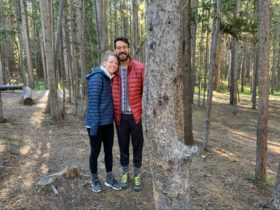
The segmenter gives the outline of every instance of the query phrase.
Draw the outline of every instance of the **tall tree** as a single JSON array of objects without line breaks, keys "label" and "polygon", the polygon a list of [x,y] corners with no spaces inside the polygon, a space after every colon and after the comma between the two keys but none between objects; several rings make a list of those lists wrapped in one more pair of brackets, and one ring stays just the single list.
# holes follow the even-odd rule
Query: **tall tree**
[{"label": "tall tree", "polygon": [[210,61],[209,69],[208,86],[207,102],[205,114],[204,139],[203,145],[203,149],[204,151],[208,151],[208,145],[209,133],[211,110],[212,105],[213,87],[214,81],[216,57],[218,45],[219,39],[218,41],[219,36],[220,22],[221,24],[220,0],[216,0],[215,3],[216,4],[215,11],[216,16],[215,17],[212,30],[213,31],[212,38],[211,46]]},{"label": "tall tree", "polygon": [[133,24],[132,31],[132,35],[131,39],[132,43],[132,54],[134,58],[137,55],[135,54],[137,51],[139,39],[139,35],[138,18],[138,0],[133,0],[132,9],[133,11],[132,15],[133,19],[132,24]]},{"label": "tall tree", "polygon": [[61,118],[61,113],[59,104],[59,100],[57,92],[57,84],[55,74],[54,58],[53,53],[53,47],[52,36],[50,36],[52,29],[52,24],[50,14],[51,14],[50,10],[52,9],[49,1],[41,0],[40,1],[40,7],[42,23],[42,30],[44,43],[44,47],[46,59],[46,64],[48,76],[48,80],[49,94],[48,100],[49,102],[51,115],[54,120],[57,120]]},{"label": "tall tree", "polygon": [[269,38],[270,24],[269,26],[270,14],[270,0],[259,0],[259,17],[260,21],[259,26],[259,58],[263,58],[258,60],[258,72],[259,78],[258,82],[259,86],[258,90],[259,95],[258,108],[257,131],[256,167],[256,181],[257,185],[261,186],[265,183],[267,154],[267,147],[268,125],[268,117],[269,95]]},{"label": "tall tree", "polygon": [[[232,51],[231,66],[231,73],[230,92],[230,103],[233,107],[233,113],[236,114],[237,112],[237,100],[238,82],[238,48],[239,48],[238,44],[238,40],[237,33],[235,34],[233,34],[232,41],[232,48],[231,53]],[[240,0],[237,0],[236,3],[236,12],[235,17],[238,18],[239,18],[240,8]]]},{"label": "tall tree", "polygon": [[82,97],[85,97],[86,91],[86,82],[85,77],[86,73],[85,58],[85,49],[84,32],[84,28],[85,22],[84,24],[85,18],[84,19],[85,9],[85,2],[84,0],[80,0],[79,3],[79,5],[77,9],[77,14],[78,18],[77,19],[78,29],[79,33],[78,34],[80,46],[80,55],[79,60],[81,73],[82,89]]},{"label": "tall tree", "polygon": [[[259,44],[257,40],[258,40],[258,33],[256,34],[257,38],[255,38],[254,42],[254,46],[255,50],[253,70],[252,77],[252,85],[251,89],[252,95],[251,102],[252,100],[252,109],[256,109],[257,98],[257,94],[258,78],[258,68],[259,68],[258,64],[259,56],[259,52],[258,48],[259,48],[258,44]],[[259,0],[254,0],[255,8],[255,12],[257,19],[258,24],[259,22]]]},{"label": "tall tree", "polygon": [[34,75],[33,70],[32,55],[31,51],[29,35],[28,20],[27,10],[26,5],[26,1],[20,0],[21,11],[22,21],[22,32],[24,40],[25,49],[26,57],[27,68],[28,78],[28,85],[30,88],[34,88]]},{"label": "tall tree", "polygon": [[194,83],[193,76],[195,65],[191,62],[196,60],[191,57],[195,57],[195,53],[192,51],[193,43],[192,45],[191,34],[192,28],[190,23],[192,22],[192,18],[191,1],[187,1],[183,9],[181,16],[181,40],[182,46],[180,54],[183,57],[179,57],[179,66],[182,72],[183,84],[183,96],[182,100],[183,104],[183,109],[184,117],[183,115],[184,131],[184,143],[187,145],[193,145],[193,141],[192,120],[192,111],[193,93],[193,89]]},{"label": "tall tree", "polygon": [[153,184],[155,203],[155,209],[189,209],[189,178],[190,162],[188,158],[191,154],[189,149],[180,141],[183,141],[181,134],[182,124],[178,122],[178,117],[184,116],[182,106],[177,102],[182,100],[183,93],[182,88],[183,83],[182,79],[183,71],[182,65],[191,66],[191,63],[179,63],[185,61],[182,59],[186,48],[190,48],[182,37],[186,35],[185,30],[190,23],[185,21],[189,15],[189,8],[190,4],[188,0],[177,0],[171,1],[167,0],[155,1],[149,0],[147,3],[147,22],[148,32],[147,37],[145,81],[143,97],[143,118],[144,134],[148,142],[148,149],[150,160],[150,166],[153,178]]},{"label": "tall tree", "polygon": [[105,53],[106,49],[106,42],[107,38],[106,29],[106,19],[105,15],[106,1],[100,0],[95,0],[96,17],[97,27],[98,36],[99,50],[100,62],[101,60],[101,56]]},{"label": "tall tree", "polygon": [[191,63],[192,61],[191,70],[192,78],[191,93],[192,91],[191,103],[193,103],[194,87],[195,87],[196,77],[196,34],[198,15],[198,6],[199,0],[192,0],[191,3],[192,13],[191,30]]}]

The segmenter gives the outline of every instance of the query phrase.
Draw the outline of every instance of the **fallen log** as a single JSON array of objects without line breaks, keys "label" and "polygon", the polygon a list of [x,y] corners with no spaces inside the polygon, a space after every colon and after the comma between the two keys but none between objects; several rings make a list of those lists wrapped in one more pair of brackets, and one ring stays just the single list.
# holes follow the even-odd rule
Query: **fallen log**
[{"label": "fallen log", "polygon": [[23,88],[23,104],[26,105],[32,106],[34,103],[32,99],[32,89],[30,87],[26,86],[24,87]]}]

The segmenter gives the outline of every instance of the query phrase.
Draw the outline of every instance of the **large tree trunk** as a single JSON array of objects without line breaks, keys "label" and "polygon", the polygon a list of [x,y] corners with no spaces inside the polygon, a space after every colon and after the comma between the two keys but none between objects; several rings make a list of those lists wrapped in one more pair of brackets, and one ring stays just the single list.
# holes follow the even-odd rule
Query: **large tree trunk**
[{"label": "large tree trunk", "polygon": [[[182,85],[183,65],[192,65],[189,63],[179,63],[183,61],[183,57],[182,53],[185,52],[183,46],[190,47],[181,39],[185,34],[181,27],[183,25],[188,25],[185,21],[184,17],[188,16],[189,9],[183,6],[189,5],[187,0],[177,0],[170,2],[169,0],[155,1],[148,0],[147,5],[147,25],[148,29],[147,42],[146,66],[143,99],[143,123],[144,135],[148,142],[148,149],[150,160],[150,166],[153,178],[153,184],[155,204],[155,209],[189,209],[189,178],[190,162],[188,159],[191,155],[189,148],[182,143],[181,130],[183,125],[178,123],[178,116],[184,116],[182,107]],[[177,105],[180,100],[181,104]]]},{"label": "large tree trunk", "polygon": [[259,58],[263,58],[258,60],[258,72],[259,78],[258,82],[259,86],[258,117],[257,124],[257,138],[256,161],[256,181],[257,185],[261,186],[265,183],[267,155],[267,147],[268,125],[268,117],[269,95],[269,34],[270,26],[269,28],[270,10],[270,0],[259,0],[259,9],[260,7],[259,14],[260,21],[259,28]]},{"label": "large tree trunk", "polygon": [[22,32],[24,39],[25,49],[27,66],[28,78],[28,86],[33,89],[34,87],[34,76],[33,72],[32,55],[30,45],[29,34],[28,23],[28,19],[26,6],[26,2],[22,0],[20,0],[21,9],[22,21]]},{"label": "large tree trunk", "polygon": [[40,8],[42,19],[42,30],[44,42],[46,60],[46,64],[48,76],[49,98],[48,97],[50,107],[51,115],[54,120],[57,120],[61,118],[61,114],[59,106],[59,101],[57,91],[57,85],[55,76],[54,57],[53,55],[52,36],[50,36],[52,28],[51,19],[50,14],[51,6],[49,2],[44,0],[40,0]]},{"label": "large tree trunk", "polygon": [[204,151],[208,151],[208,142],[209,136],[210,120],[212,103],[213,89],[214,78],[215,72],[215,67],[217,48],[219,40],[219,32],[221,19],[220,12],[220,0],[216,0],[216,15],[215,19],[213,23],[213,27],[212,31],[213,31],[212,37],[211,48],[210,59],[208,83],[207,106],[206,104],[205,118],[204,135],[203,149]]}]

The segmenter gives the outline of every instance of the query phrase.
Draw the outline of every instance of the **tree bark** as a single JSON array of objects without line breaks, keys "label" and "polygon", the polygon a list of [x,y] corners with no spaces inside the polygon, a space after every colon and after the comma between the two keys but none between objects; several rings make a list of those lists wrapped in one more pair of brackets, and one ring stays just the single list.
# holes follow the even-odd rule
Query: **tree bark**
[{"label": "tree bark", "polygon": [[84,32],[84,24],[85,6],[85,2],[84,0],[80,0],[79,3],[79,7],[77,10],[78,22],[77,20],[78,26],[79,34],[80,52],[80,58],[79,56],[80,64],[81,78],[82,84],[82,98],[85,99],[86,89],[86,82],[85,77],[86,73],[85,56],[85,51]]},{"label": "tree bark", "polygon": [[26,57],[27,66],[28,78],[28,86],[33,89],[34,87],[34,76],[33,72],[32,55],[30,45],[29,33],[28,24],[28,19],[26,6],[26,2],[22,0],[20,0],[21,9],[22,21],[22,31],[24,40]]},{"label": "tree bark", "polygon": [[280,162],[278,166],[277,175],[276,182],[274,190],[272,197],[271,206],[270,210],[279,210],[280,208]]},{"label": "tree bark", "polygon": [[196,81],[196,34],[198,15],[198,6],[199,0],[193,0],[191,1],[191,5],[192,11],[194,11],[192,15],[191,28],[191,60],[192,64],[191,69],[192,80],[191,91],[192,92],[191,103],[193,104],[194,89]]},{"label": "tree bark", "polygon": [[224,45],[222,44],[224,43],[222,39],[220,32],[219,34],[217,51],[216,60],[216,68],[215,75],[214,79],[215,79],[214,85],[214,89],[215,91],[220,92],[221,80],[221,73],[222,59],[224,55],[223,52]]},{"label": "tree bark", "polygon": [[215,11],[216,9],[216,15],[215,19],[213,23],[213,27],[212,32],[213,30],[211,46],[210,61],[209,69],[208,86],[207,102],[205,114],[205,119],[204,136],[203,149],[204,151],[208,151],[209,132],[211,117],[212,98],[213,94],[213,87],[215,71],[215,67],[217,48],[219,40],[219,32],[221,19],[220,10],[220,0],[216,0],[216,6]]},{"label": "tree bark", "polygon": [[100,60],[99,58],[100,63],[101,61],[101,56],[105,53],[106,49],[106,43],[107,37],[106,30],[105,9],[105,1],[101,0],[95,0],[96,15],[97,29],[98,35],[99,51]]},{"label": "tree bark", "polygon": [[57,120],[61,118],[61,114],[59,106],[59,101],[57,91],[57,85],[55,76],[54,57],[53,55],[52,36],[50,36],[52,28],[52,26],[50,14],[51,6],[49,2],[44,0],[40,0],[40,8],[42,19],[42,30],[44,42],[46,60],[46,64],[48,76],[49,97],[48,100],[49,102],[51,115],[54,120]]},{"label": "tree bark", "polygon": [[136,54],[138,46],[139,39],[139,35],[138,18],[138,0],[133,0],[133,6],[132,4],[133,10],[133,18],[132,25],[133,23],[132,30],[132,38],[131,36],[132,44],[132,54],[134,58],[136,58]]},{"label": "tree bark", "polygon": [[256,182],[258,186],[262,186],[265,182],[266,171],[267,157],[267,147],[268,125],[268,118],[269,96],[269,38],[269,34],[270,28],[269,24],[270,14],[270,0],[259,0],[259,16],[260,20],[259,27],[259,58],[263,58],[258,60],[258,70],[259,78],[258,82],[259,86],[258,117],[257,124],[257,138],[256,161]]},{"label": "tree bark", "polygon": [[192,13],[191,6],[191,1],[187,1],[183,8],[181,8],[181,42],[182,48],[181,46],[182,52],[180,53],[182,56],[180,61],[179,59],[179,65],[182,64],[182,66],[179,66],[179,69],[182,69],[183,85],[183,109],[184,117],[183,115],[184,131],[184,143],[187,145],[193,145],[192,118],[192,113],[193,91],[193,71],[195,66],[192,62],[192,56],[195,56],[194,52],[192,52],[191,27],[191,17]]},{"label": "tree bark", "polygon": [[[191,155],[189,148],[182,143],[182,139],[179,130],[184,126],[177,123],[177,115],[183,116],[183,110],[179,107],[177,102],[182,100],[183,95],[182,88],[183,83],[182,78],[184,68],[180,68],[183,56],[182,53],[186,51],[182,47],[190,47],[181,39],[183,35],[182,25],[188,24],[184,22],[183,13],[190,11],[184,7],[188,5],[188,0],[177,0],[170,2],[169,0],[155,1],[148,0],[147,5],[147,23],[148,31],[147,38],[145,82],[143,97],[143,123],[144,135],[148,142],[148,149],[150,160],[150,166],[153,178],[153,184],[155,204],[155,209],[189,209],[189,182],[190,162],[188,159]],[[184,63],[184,65],[192,65],[189,63]]]}]

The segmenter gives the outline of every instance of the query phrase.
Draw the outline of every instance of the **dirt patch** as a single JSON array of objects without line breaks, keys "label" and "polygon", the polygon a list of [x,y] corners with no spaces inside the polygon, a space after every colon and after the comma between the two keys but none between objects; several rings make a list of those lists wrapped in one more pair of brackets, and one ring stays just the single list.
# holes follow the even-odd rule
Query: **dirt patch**
[{"label": "dirt patch", "polygon": [[[0,125],[0,209],[132,209],[154,209],[152,181],[148,163],[148,155],[144,146],[143,175],[144,189],[138,193],[134,192],[131,188],[117,192],[103,187],[102,193],[93,193],[90,189],[90,174],[88,164],[89,146],[88,137],[81,118],[72,115],[74,109],[73,105],[67,105],[66,119],[58,123],[54,123],[44,111],[46,104],[47,96],[45,91],[33,91],[34,106],[25,106],[20,103],[21,92],[9,93],[2,93],[4,116],[8,122]],[[238,115],[233,115],[231,108],[227,103],[227,95],[215,94],[211,125],[209,146],[210,152],[201,152],[193,157],[192,164],[190,185],[190,200],[192,209],[260,209],[268,207],[270,201],[277,168],[280,149],[279,136],[280,97],[271,98],[269,126],[268,159],[268,172],[271,184],[261,190],[254,186],[253,177],[255,164],[256,142],[256,110],[250,109],[250,96],[241,96],[241,101],[238,108]],[[53,191],[38,191],[37,181],[44,176],[60,171],[67,166],[77,164],[84,175],[74,179],[61,176],[56,179],[54,184],[58,192],[57,196]],[[194,105],[193,113],[194,117],[194,136],[196,144],[201,148],[203,132],[203,109]],[[117,178],[120,173],[119,158],[117,139],[115,137],[114,148],[114,172]],[[103,183],[105,173],[103,151],[99,159],[99,168],[100,178]],[[132,166],[129,171],[132,173]]]}]

